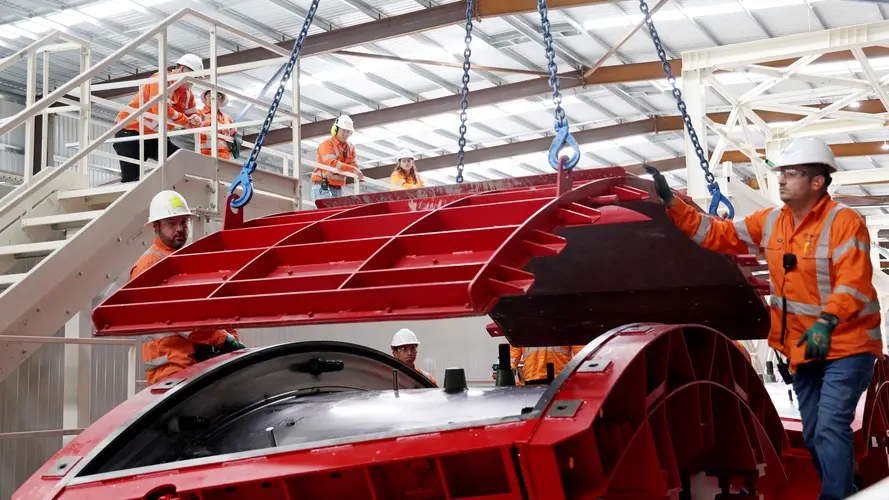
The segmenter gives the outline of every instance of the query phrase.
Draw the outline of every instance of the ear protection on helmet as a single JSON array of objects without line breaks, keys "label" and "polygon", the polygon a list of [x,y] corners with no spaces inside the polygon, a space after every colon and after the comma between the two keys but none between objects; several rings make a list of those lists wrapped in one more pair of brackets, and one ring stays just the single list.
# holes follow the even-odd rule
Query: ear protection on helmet
[{"label": "ear protection on helmet", "polygon": [[337,135],[339,129],[337,125],[334,124],[331,129],[331,135],[335,136],[336,135]]}]

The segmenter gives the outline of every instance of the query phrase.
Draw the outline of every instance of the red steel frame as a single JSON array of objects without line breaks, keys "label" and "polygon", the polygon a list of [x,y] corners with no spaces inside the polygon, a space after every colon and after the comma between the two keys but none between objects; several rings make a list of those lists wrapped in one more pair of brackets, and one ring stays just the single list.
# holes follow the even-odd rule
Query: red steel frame
[{"label": "red steel frame", "polygon": [[648,220],[646,216],[615,204],[623,200],[647,200],[649,193],[627,185],[623,169],[599,169],[573,187],[552,184],[473,193],[452,194],[420,201],[409,199],[275,215],[245,222],[232,212],[226,215],[226,228],[178,251],[127,284],[92,312],[98,335],[131,335],[161,330],[174,331],[201,328],[236,328],[409,319],[429,319],[487,314],[500,296],[525,293],[534,282],[534,275],[520,269],[533,257],[557,255],[565,246],[565,240],[552,233],[565,226],[614,224]]},{"label": "red steel frame", "polygon": [[[217,464],[66,487],[60,498],[99,498],[112,487],[116,498],[141,498],[160,484],[174,484],[180,498],[369,498],[462,498],[493,499],[530,498],[674,498],[681,486],[697,494],[754,486],[769,499],[809,499],[817,494],[818,482],[801,441],[799,421],[778,418],[763,385],[743,356],[725,337],[703,327],[650,325],[627,326],[597,338],[556,381],[550,398],[535,419],[418,435],[403,438],[268,455],[261,461],[225,461],[224,474]],[[179,251],[121,289],[93,313],[100,335],[123,335],[208,327],[254,327],[415,318],[422,319],[486,314],[501,296],[526,293],[535,277],[521,270],[531,257],[559,255],[566,242],[553,233],[563,226],[620,223],[647,220],[638,213],[618,206],[621,200],[647,199],[647,192],[628,186],[626,174],[617,168],[577,172],[573,180],[551,175],[496,182],[374,194],[319,202],[320,210],[277,215],[244,222],[239,214],[228,212],[224,230]],[[858,471],[866,487],[889,474],[886,457],[889,422],[889,362],[881,358],[873,382],[859,408],[855,425]],[[146,390],[102,419],[59,453],[88,453],[106,435],[158,395]],[[50,493],[63,487],[37,473],[21,491]],[[683,483],[682,471],[705,472],[717,480]],[[554,408],[580,403],[571,417],[550,415]],[[208,368],[206,362],[182,373],[185,378]],[[758,264],[744,256],[737,261],[742,267]]]},{"label": "red steel frame", "polygon": [[[686,473],[709,475],[711,480],[694,482],[693,493],[754,486],[769,499],[801,499],[789,487],[782,460],[787,443],[779,418],[752,366],[727,338],[705,327],[643,324],[623,327],[597,338],[561,373],[528,419],[432,432],[419,431],[401,437],[350,443],[332,447],[270,453],[260,459],[220,459],[199,465],[173,465],[151,472],[67,485],[72,478],[43,477],[50,464],[38,471],[13,498],[97,499],[143,499],[158,491],[176,492],[168,498],[197,500],[255,498],[286,500],[456,498],[483,500],[531,499],[550,500],[582,498],[674,499]],[[103,439],[163,393],[148,389],[112,411],[66,446],[56,456],[87,455],[95,450]],[[192,377],[226,358],[220,358],[188,368],[181,376]]]}]

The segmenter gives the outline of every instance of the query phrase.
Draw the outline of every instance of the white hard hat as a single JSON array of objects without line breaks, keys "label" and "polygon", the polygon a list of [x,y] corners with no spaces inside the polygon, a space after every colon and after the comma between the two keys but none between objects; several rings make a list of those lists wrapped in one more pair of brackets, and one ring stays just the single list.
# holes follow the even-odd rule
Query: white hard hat
[{"label": "white hard hat", "polygon": [[154,196],[150,204],[149,211],[149,218],[147,224],[150,224],[160,220],[180,216],[195,216],[190,210],[184,198],[177,191],[167,190],[160,192]]},{"label": "white hard hat", "polygon": [[810,164],[822,164],[828,166],[830,173],[838,171],[835,156],[827,143],[820,139],[812,137],[796,138],[790,144],[782,153],[780,159],[772,170],[775,171],[785,167]]},{"label": "white hard hat", "polygon": [[[228,103],[228,99],[226,94],[222,92],[217,91],[217,107],[224,107]],[[211,104],[211,89],[207,89],[202,95],[201,98],[205,105],[210,106]]]},{"label": "white hard hat", "polygon": [[185,54],[178,59],[177,64],[187,67],[193,71],[200,71],[204,69],[203,62],[202,58],[194,54],[189,53]]},{"label": "white hard hat", "polygon": [[334,125],[339,128],[355,132],[355,128],[352,120],[350,116],[346,115],[340,115],[336,120]]},{"label": "white hard hat", "polygon": [[402,329],[397,331],[393,337],[391,344],[391,347],[398,347],[406,345],[419,345],[419,341],[416,336],[411,330],[407,329]]},{"label": "white hard hat", "polygon": [[412,151],[406,148],[400,151],[397,158],[396,157],[396,161],[407,158],[414,159],[416,159],[416,157]]}]

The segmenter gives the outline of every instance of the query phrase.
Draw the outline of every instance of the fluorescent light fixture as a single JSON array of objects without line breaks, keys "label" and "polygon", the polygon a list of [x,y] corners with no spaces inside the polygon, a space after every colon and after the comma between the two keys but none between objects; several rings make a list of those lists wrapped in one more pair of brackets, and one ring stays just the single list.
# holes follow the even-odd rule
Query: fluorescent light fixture
[{"label": "fluorescent light fixture", "polygon": [[34,20],[29,20],[27,21],[23,21],[13,24],[12,27],[20,29],[32,34],[40,34],[45,33],[51,31],[51,28],[42,23],[35,22]]},{"label": "fluorescent light fixture", "polygon": [[78,9],[84,14],[100,19],[131,11],[134,10],[124,2],[109,0],[102,2],[90,5]]}]

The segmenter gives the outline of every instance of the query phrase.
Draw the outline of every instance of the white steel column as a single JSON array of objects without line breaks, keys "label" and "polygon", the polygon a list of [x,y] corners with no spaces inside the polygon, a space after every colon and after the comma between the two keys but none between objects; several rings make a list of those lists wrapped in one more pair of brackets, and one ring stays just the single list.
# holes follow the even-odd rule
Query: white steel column
[{"label": "white steel column", "polygon": [[168,93],[167,52],[167,28],[163,28],[158,35],[158,61],[159,91],[161,98],[158,103],[157,112],[159,124],[158,133],[158,161],[161,172],[161,189],[167,189],[166,175],[167,143],[167,124],[168,120],[167,107],[170,97]]},{"label": "white steel column", "polygon": [[[778,175],[773,172],[769,169],[766,173],[766,177],[768,185],[766,190],[762,185],[759,190],[765,190],[764,193],[770,199],[779,205],[783,204],[780,197],[778,182]],[[773,163],[778,163],[783,149],[786,145],[786,140],[770,140],[766,142],[766,158]]]},{"label": "white steel column", "polygon": [[[682,71],[682,97],[685,103],[689,118],[697,133],[700,144],[704,151],[704,158],[708,158],[707,147],[707,130],[704,124],[704,98],[706,94],[706,90],[702,84],[700,71]],[[707,189],[707,184],[698,156],[686,129],[685,134],[685,164],[688,183],[688,195],[699,204],[709,202],[710,193]]]},{"label": "white steel column", "polygon": [[[49,113],[43,113],[42,116],[40,163],[40,170],[48,168],[48,155],[49,117]],[[43,71],[42,80],[42,95],[46,96],[50,93],[49,88],[49,65],[51,51],[44,49],[42,64]],[[26,159],[26,170],[28,169]]]},{"label": "white steel column", "polygon": [[[294,115],[292,123],[293,136],[292,140],[293,156],[294,160],[292,164],[293,174],[297,181],[296,186],[296,193],[295,210],[301,210],[302,191],[301,170],[301,135],[300,92],[301,58],[297,58],[292,85],[292,111]],[[284,175],[288,175],[285,170]]]},{"label": "white steel column", "polygon": [[[91,423],[91,410],[92,364],[91,347],[87,345],[65,344],[64,349],[63,411],[62,429],[87,428]],[[65,338],[90,338],[92,334],[92,324],[90,318],[90,308],[88,307],[73,316],[64,326]],[[67,444],[75,436],[64,436],[62,444]]]},{"label": "white steel column", "polygon": [[[32,174],[34,154],[35,132],[35,117],[30,117],[25,124],[25,135],[24,183],[29,183]],[[27,59],[26,108],[32,106],[36,100],[37,81],[36,62],[36,49],[30,49],[27,54]]]},{"label": "white steel column", "polygon": [[[79,143],[81,148],[86,148],[90,141],[91,109],[91,81],[88,79],[80,85],[80,106],[78,130],[79,132]],[[80,47],[80,66],[81,72],[86,72],[90,68],[91,62],[91,49],[87,46]],[[86,155],[81,159],[79,167],[83,176],[89,181],[89,155]]]},{"label": "white steel column", "polygon": [[[218,103],[217,76],[217,26],[214,24],[210,29],[209,35],[210,37],[210,73],[211,93],[211,129],[207,135],[211,142],[211,156],[218,159]],[[217,167],[214,182],[218,185],[218,167]]]},{"label": "white steel column", "polygon": [[889,331],[887,331],[887,309],[889,309],[889,277],[882,271],[881,264],[881,248],[878,235],[882,224],[878,222],[873,224],[868,216],[867,219],[870,238],[870,255],[874,273],[873,282],[881,308],[881,332],[884,353],[889,353]]}]

